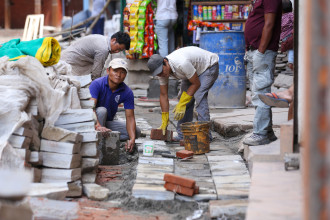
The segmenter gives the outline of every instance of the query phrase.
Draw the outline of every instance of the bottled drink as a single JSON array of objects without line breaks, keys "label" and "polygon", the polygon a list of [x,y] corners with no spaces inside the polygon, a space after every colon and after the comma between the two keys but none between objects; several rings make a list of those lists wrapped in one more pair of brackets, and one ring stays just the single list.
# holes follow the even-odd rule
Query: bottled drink
[{"label": "bottled drink", "polygon": [[221,5],[217,5],[217,20],[220,20],[221,18]]},{"label": "bottled drink", "polygon": [[208,6],[208,16],[207,20],[212,20],[212,6]]},{"label": "bottled drink", "polygon": [[198,16],[199,18],[198,13],[198,7],[199,6],[195,5],[193,7],[193,20],[198,20]]},{"label": "bottled drink", "polygon": [[207,20],[208,18],[208,7],[207,6],[203,6],[203,20]]},{"label": "bottled drink", "polygon": [[200,5],[198,7],[198,20],[202,21],[203,19],[203,7],[204,6]]},{"label": "bottled drink", "polygon": [[217,8],[218,7],[214,6],[212,8],[212,20],[216,20],[217,18]]}]

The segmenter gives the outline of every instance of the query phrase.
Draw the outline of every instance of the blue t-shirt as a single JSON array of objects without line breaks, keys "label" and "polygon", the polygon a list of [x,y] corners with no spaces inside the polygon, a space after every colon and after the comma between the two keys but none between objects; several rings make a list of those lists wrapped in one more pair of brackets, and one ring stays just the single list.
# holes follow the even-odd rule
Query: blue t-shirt
[{"label": "blue t-shirt", "polygon": [[127,109],[134,109],[134,96],[132,91],[125,83],[121,83],[118,88],[115,92],[112,92],[109,86],[108,81],[108,76],[104,76],[97,79],[92,82],[89,88],[92,98],[93,98],[97,99],[96,109],[98,107],[105,107],[107,110],[108,115],[107,117],[107,121],[112,121],[114,117],[117,112],[119,104],[124,103],[124,108]]}]

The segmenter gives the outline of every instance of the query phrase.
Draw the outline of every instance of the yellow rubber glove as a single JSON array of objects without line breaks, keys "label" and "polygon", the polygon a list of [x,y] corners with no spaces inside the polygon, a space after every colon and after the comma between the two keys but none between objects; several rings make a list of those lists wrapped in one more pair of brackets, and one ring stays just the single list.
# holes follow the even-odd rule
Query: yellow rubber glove
[{"label": "yellow rubber glove", "polygon": [[169,119],[169,112],[162,112],[162,123],[160,127],[157,129],[162,129],[162,132],[164,136],[166,133],[167,128]]},{"label": "yellow rubber glove", "polygon": [[179,102],[174,109],[173,112],[175,115],[174,114],[174,119],[179,121],[180,120],[184,117],[186,109],[186,104],[188,104],[191,100],[194,97],[189,95],[184,91],[182,94]]}]

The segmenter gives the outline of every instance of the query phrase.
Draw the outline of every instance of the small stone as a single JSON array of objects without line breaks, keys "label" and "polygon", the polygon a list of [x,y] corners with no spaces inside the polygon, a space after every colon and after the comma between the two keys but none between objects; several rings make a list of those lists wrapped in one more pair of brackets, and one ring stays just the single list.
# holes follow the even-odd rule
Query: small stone
[{"label": "small stone", "polygon": [[106,188],[96,184],[90,183],[83,185],[83,191],[86,196],[90,199],[99,201],[107,199],[109,195],[109,189]]}]

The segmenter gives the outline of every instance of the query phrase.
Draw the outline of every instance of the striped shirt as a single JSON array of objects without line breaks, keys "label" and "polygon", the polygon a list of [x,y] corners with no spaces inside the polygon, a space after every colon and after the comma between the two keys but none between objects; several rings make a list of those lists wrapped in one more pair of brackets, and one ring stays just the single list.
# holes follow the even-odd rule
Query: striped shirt
[{"label": "striped shirt", "polygon": [[293,33],[294,18],[293,13],[294,12],[291,12],[283,14],[282,18],[281,31],[280,40],[282,40],[286,38],[291,34]]}]

